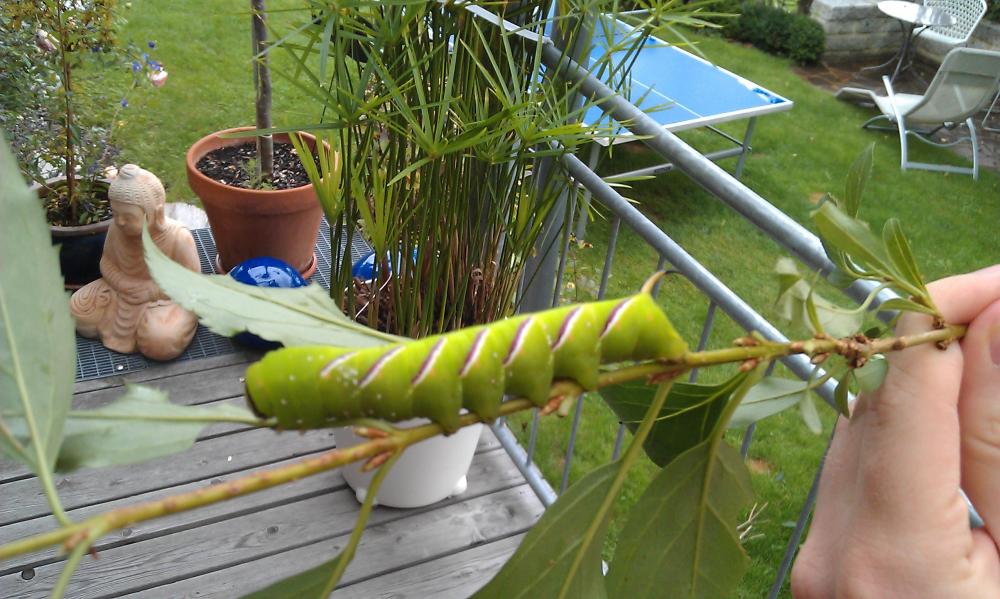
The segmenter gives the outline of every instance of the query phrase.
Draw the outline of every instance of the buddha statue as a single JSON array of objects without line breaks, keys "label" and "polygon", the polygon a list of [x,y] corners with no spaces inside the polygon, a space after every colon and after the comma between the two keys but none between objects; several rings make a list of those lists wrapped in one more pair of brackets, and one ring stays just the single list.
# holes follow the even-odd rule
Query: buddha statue
[{"label": "buddha statue", "polygon": [[101,278],[86,285],[71,296],[70,305],[78,333],[87,338],[99,338],[105,347],[121,353],[138,353],[155,360],[168,360],[179,356],[190,342],[197,327],[197,316],[170,300],[159,288],[149,274],[143,255],[142,232],[144,221],[157,247],[173,260],[194,271],[200,272],[200,263],[192,235],[184,226],[164,215],[165,191],[159,179],[151,173],[133,164],[122,167],[110,186],[109,195],[113,216],[100,263]]}]

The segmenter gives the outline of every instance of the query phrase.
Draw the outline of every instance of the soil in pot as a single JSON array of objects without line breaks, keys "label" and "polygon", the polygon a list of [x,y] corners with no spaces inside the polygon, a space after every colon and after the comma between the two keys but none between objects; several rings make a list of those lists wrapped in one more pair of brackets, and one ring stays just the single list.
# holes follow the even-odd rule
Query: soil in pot
[{"label": "soil in pot", "polygon": [[76,206],[74,215],[74,208],[68,197],[68,188],[64,180],[59,180],[55,182],[50,182],[41,195],[45,210],[47,222],[51,225],[59,227],[72,227],[91,224],[110,219],[111,215],[111,206],[107,195],[109,186],[106,181],[98,181],[76,180]]},{"label": "soil in pot", "polygon": [[[219,148],[208,153],[197,162],[196,167],[201,173],[214,180],[226,185],[248,189],[269,189],[280,190],[300,187],[310,183],[307,173],[301,164],[293,144],[277,142],[274,145],[274,178],[268,183],[258,185],[254,171],[257,158],[256,143],[249,143]],[[318,157],[314,156],[314,160],[318,162]]]}]

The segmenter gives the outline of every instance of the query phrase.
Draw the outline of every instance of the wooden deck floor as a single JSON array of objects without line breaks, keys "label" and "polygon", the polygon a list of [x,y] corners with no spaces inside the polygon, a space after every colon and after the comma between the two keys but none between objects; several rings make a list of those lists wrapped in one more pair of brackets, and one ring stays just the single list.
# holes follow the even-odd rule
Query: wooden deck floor
[{"label": "wooden deck floor", "polygon": [[[69,588],[68,597],[113,597],[135,593],[145,597],[235,597],[336,556],[350,534],[359,505],[336,470],[210,507],[137,524],[102,538],[96,546],[98,558],[85,557]],[[470,472],[467,492],[427,508],[408,510],[376,508],[355,557],[334,597],[466,597],[485,583],[514,550],[528,527],[542,514],[543,507],[488,429],[482,438]],[[132,466],[80,471],[55,477],[61,498],[72,519],[78,520],[113,508],[195,489],[332,448],[335,442],[330,431],[282,434],[222,424],[205,430],[194,447],[185,453]],[[249,355],[238,354],[158,366],[129,375],[78,383],[73,406],[99,407],[118,397],[124,382],[142,382],[166,390],[177,403],[242,402],[242,377]],[[39,484],[22,466],[0,461],[0,544],[55,528]],[[47,597],[62,569],[64,559],[51,549],[0,563],[0,597]]]}]

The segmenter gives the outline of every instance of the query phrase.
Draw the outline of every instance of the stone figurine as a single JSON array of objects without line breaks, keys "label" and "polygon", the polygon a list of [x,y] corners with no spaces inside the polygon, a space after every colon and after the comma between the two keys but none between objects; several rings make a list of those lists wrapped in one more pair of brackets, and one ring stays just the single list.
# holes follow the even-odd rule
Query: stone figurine
[{"label": "stone figurine", "polygon": [[164,215],[165,192],[159,178],[132,163],[123,167],[110,185],[109,195],[114,219],[107,236],[100,265],[102,277],[78,290],[71,296],[70,305],[79,335],[90,338],[99,338],[105,347],[121,353],[139,352],[152,360],[170,360],[180,355],[191,341],[197,326],[196,316],[170,300],[150,277],[143,255],[142,230],[144,221],[155,244],[171,259],[196,272],[200,272],[200,264],[192,234],[184,226]]}]

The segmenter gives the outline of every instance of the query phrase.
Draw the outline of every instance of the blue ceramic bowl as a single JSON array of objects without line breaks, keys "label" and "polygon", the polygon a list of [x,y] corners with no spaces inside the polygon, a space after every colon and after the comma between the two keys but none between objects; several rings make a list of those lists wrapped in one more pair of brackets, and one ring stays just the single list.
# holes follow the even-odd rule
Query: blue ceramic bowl
[{"label": "blue ceramic bowl", "polygon": [[[229,271],[229,275],[235,280],[245,284],[261,287],[284,288],[295,288],[304,286],[309,284],[296,269],[283,261],[272,257],[256,257],[242,262]],[[280,343],[265,340],[249,332],[242,332],[232,338],[241,344],[258,349],[272,349],[280,347]]]}]

